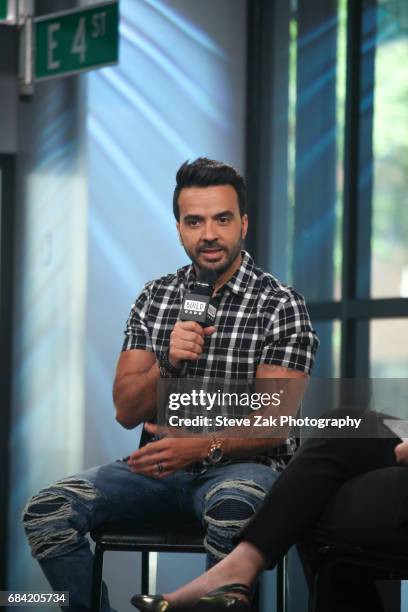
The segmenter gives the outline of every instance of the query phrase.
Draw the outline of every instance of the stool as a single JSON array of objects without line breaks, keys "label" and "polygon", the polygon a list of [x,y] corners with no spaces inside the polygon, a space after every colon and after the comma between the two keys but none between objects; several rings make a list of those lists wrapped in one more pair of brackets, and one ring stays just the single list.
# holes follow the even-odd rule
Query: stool
[{"label": "stool", "polygon": [[103,555],[106,550],[142,552],[141,585],[141,594],[148,594],[149,578],[149,552],[204,553],[203,539],[205,534],[203,528],[197,520],[182,520],[168,519],[164,522],[157,522],[138,524],[133,521],[123,521],[116,523],[102,525],[97,529],[91,532],[91,536],[95,543],[95,555],[92,586],[92,612],[99,612],[102,592]]},{"label": "stool", "polygon": [[[197,520],[185,520],[167,519],[166,524],[157,522],[137,524],[133,521],[125,521],[102,525],[97,529],[91,531],[91,536],[95,543],[95,555],[93,571],[91,602],[92,612],[100,612],[103,572],[103,556],[105,551],[129,551],[142,553],[141,584],[141,594],[148,594],[149,582],[149,552],[155,552],[168,553],[172,552],[181,553],[205,553],[203,542],[205,534],[203,527]],[[285,574],[283,561],[277,565],[277,595],[276,612],[284,612],[284,588]],[[256,588],[252,609],[257,611],[259,594]]]},{"label": "stool", "polygon": [[311,552],[309,551],[307,566],[308,580],[310,592],[309,605],[309,612],[317,612],[319,608],[319,590],[323,580],[335,567],[348,566],[358,567],[368,571],[372,580],[400,580],[408,578],[408,557],[400,555],[386,553],[352,545],[336,543],[317,547]]},{"label": "stool", "polygon": [[[399,580],[408,578],[408,532],[407,528],[408,474],[408,467],[395,465],[371,471],[354,477],[344,483],[329,501],[313,531],[309,534],[306,540],[298,545],[310,592],[310,612],[318,611],[322,586],[334,568],[359,568],[363,574],[374,580]],[[394,599],[391,584],[388,597]]]}]

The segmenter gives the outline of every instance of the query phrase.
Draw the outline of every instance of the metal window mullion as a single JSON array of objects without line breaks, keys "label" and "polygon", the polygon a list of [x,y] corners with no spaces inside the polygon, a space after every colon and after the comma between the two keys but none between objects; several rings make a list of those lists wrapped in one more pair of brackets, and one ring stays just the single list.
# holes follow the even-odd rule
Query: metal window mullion
[{"label": "metal window mullion", "polygon": [[357,273],[358,205],[358,194],[360,127],[360,113],[361,58],[360,54],[362,35],[362,17],[363,5],[362,0],[348,0],[347,28],[346,97],[344,163],[344,194],[342,240],[342,297],[341,320],[341,344],[340,373],[342,377],[351,377],[355,375],[356,364],[355,359],[357,342],[356,333],[356,322],[348,317],[348,302],[356,297]]}]

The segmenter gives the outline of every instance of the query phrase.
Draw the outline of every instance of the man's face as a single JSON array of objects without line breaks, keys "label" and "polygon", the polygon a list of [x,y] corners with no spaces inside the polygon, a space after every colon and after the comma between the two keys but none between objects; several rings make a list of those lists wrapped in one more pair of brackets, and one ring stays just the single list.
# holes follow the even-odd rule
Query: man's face
[{"label": "man's face", "polygon": [[180,217],[177,227],[182,245],[193,263],[200,269],[211,269],[216,271],[219,277],[225,275],[225,281],[239,267],[241,260],[241,247],[247,232],[248,220],[247,215],[240,217],[237,194],[233,187],[229,185],[220,185],[201,188],[197,187],[182,188],[178,198]]}]

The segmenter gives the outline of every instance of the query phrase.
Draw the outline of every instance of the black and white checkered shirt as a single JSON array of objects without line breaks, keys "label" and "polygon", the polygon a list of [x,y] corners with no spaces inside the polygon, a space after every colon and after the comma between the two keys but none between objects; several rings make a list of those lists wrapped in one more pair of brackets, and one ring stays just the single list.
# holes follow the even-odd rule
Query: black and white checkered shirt
[{"label": "black and white checkered shirt", "polygon": [[[310,374],[313,366],[318,340],[310,322],[303,297],[291,288],[283,285],[270,274],[256,267],[249,254],[243,250],[242,265],[217,294],[217,313],[215,323],[216,331],[205,339],[205,348],[201,357],[197,362],[189,364],[188,376],[205,380],[240,380],[253,381],[259,364],[268,364],[286,367]],[[168,351],[171,331],[179,318],[184,293],[193,287],[195,280],[194,266],[190,265],[180,269],[175,273],[147,283],[132,307],[127,323],[122,350],[141,349],[154,352],[158,359],[162,352]],[[289,440],[287,444],[268,452],[270,458],[293,453],[293,445]]]}]

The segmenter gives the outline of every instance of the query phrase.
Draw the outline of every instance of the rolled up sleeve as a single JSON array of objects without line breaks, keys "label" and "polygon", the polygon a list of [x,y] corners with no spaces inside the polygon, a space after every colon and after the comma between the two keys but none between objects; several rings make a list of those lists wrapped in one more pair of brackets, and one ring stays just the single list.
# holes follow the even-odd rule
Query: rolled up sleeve
[{"label": "rolled up sleeve", "polygon": [[122,347],[122,351],[134,349],[140,349],[149,351],[153,351],[151,338],[148,327],[148,311],[150,299],[150,287],[151,283],[147,283],[131,308],[124,332],[124,339]]},{"label": "rolled up sleeve", "polygon": [[301,371],[310,374],[314,364],[315,356],[319,343],[316,333],[311,324],[303,296],[291,289],[282,296],[278,305],[271,303],[266,306],[264,313],[264,343],[260,363],[280,366]]}]

